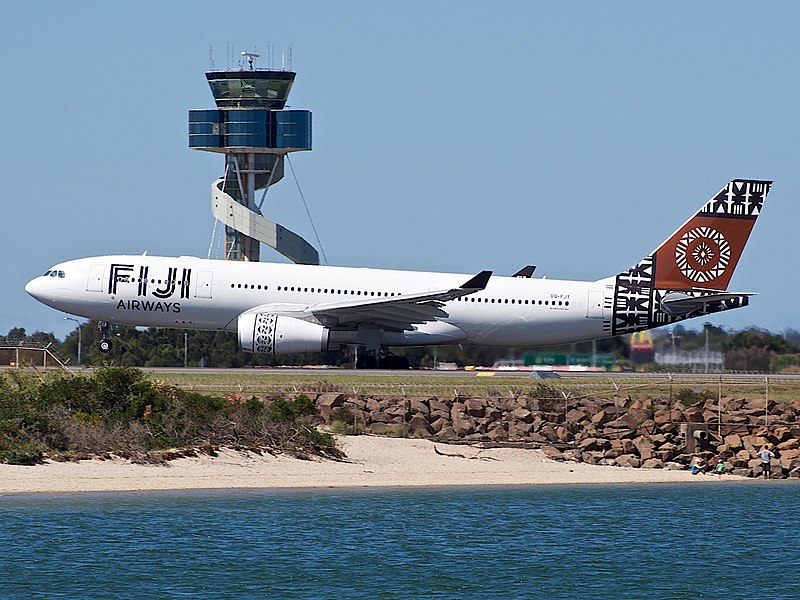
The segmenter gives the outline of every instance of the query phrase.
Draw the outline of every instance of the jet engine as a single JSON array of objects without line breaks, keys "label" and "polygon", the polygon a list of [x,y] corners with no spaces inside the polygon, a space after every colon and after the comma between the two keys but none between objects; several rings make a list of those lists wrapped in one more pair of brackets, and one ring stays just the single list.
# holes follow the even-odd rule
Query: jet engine
[{"label": "jet engine", "polygon": [[238,337],[240,346],[244,351],[259,354],[271,354],[276,355],[324,351],[328,349],[329,330],[321,325],[292,317],[267,313],[261,313],[253,312],[240,315],[237,322]]}]

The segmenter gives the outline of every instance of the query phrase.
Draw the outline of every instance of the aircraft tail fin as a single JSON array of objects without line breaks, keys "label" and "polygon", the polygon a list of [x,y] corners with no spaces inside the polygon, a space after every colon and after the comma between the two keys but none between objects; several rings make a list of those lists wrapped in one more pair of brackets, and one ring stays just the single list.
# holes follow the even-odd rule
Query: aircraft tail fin
[{"label": "aircraft tail fin", "polygon": [[689,289],[696,287],[719,290],[726,290],[752,229],[759,214],[772,182],[752,180],[733,180],[702,206],[700,210],[653,252],[655,271],[655,284],[656,288]]},{"label": "aircraft tail fin", "polygon": [[[726,290],[772,183],[771,181],[737,179],[730,182],[706,203],[652,253],[634,266],[614,277],[614,317],[612,327],[612,334],[627,333],[670,323],[681,319],[747,305],[750,294],[719,294]],[[670,294],[677,291],[692,297],[696,309],[677,315],[675,296]],[[690,305],[683,299],[681,306]],[[700,299],[707,296],[706,302]]]}]

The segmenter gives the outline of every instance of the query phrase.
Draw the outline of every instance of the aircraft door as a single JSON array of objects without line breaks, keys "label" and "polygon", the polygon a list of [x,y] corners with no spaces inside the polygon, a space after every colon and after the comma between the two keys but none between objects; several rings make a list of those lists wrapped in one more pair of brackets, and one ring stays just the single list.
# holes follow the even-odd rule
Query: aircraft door
[{"label": "aircraft door", "polygon": [[212,298],[213,271],[198,271],[196,277],[195,298]]},{"label": "aircraft door", "polygon": [[588,294],[587,309],[587,318],[592,318],[599,319],[604,317],[604,294],[603,290],[589,290]]},{"label": "aircraft door", "polygon": [[106,266],[102,264],[93,264],[91,267],[87,283],[86,291],[95,292],[103,292],[103,283]]}]

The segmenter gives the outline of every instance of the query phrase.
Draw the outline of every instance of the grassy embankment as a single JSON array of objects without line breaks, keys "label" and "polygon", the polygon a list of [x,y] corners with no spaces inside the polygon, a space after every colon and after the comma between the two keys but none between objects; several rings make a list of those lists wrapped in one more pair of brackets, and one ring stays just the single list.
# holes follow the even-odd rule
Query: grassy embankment
[{"label": "grassy embankment", "polygon": [[150,378],[141,371],[126,367],[98,369],[86,375],[74,376],[53,372],[42,375],[13,371],[0,375],[0,462],[15,464],[34,464],[46,458],[69,460],[99,456],[115,455],[139,461],[160,461],[197,452],[215,453],[215,447],[226,446],[250,450],[291,452],[300,456],[311,454],[337,455],[332,436],[319,432],[310,421],[316,412],[314,404],[308,397],[300,395],[290,401],[273,396],[268,403],[252,397],[215,395],[184,390]]},{"label": "grassy embankment", "polygon": [[226,395],[238,394],[244,397],[302,393],[315,394],[329,392],[380,397],[410,397],[421,396],[447,398],[460,397],[562,397],[566,395],[571,399],[584,397],[607,398],[617,395],[648,398],[654,401],[663,401],[685,389],[710,397],[757,399],[768,397],[773,401],[792,400],[800,396],[800,381],[767,380],[765,375],[755,375],[747,379],[724,379],[715,381],[683,375],[674,377],[672,382],[667,374],[657,378],[622,377],[614,379],[600,375],[596,377],[537,380],[521,375],[517,377],[495,377],[477,376],[473,373],[454,376],[392,375],[337,374],[333,375],[282,373],[253,370],[252,372],[212,373],[157,373],[150,377],[188,391]]}]

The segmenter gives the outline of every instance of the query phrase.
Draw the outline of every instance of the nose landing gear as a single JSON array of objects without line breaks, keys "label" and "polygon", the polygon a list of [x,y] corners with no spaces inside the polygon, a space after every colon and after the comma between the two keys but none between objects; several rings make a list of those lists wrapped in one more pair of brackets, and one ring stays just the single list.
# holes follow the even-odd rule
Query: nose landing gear
[{"label": "nose landing gear", "polygon": [[109,325],[107,321],[98,321],[98,329],[101,334],[102,338],[99,344],[99,348],[102,353],[107,353],[114,347],[109,337],[108,330],[109,332]]}]

